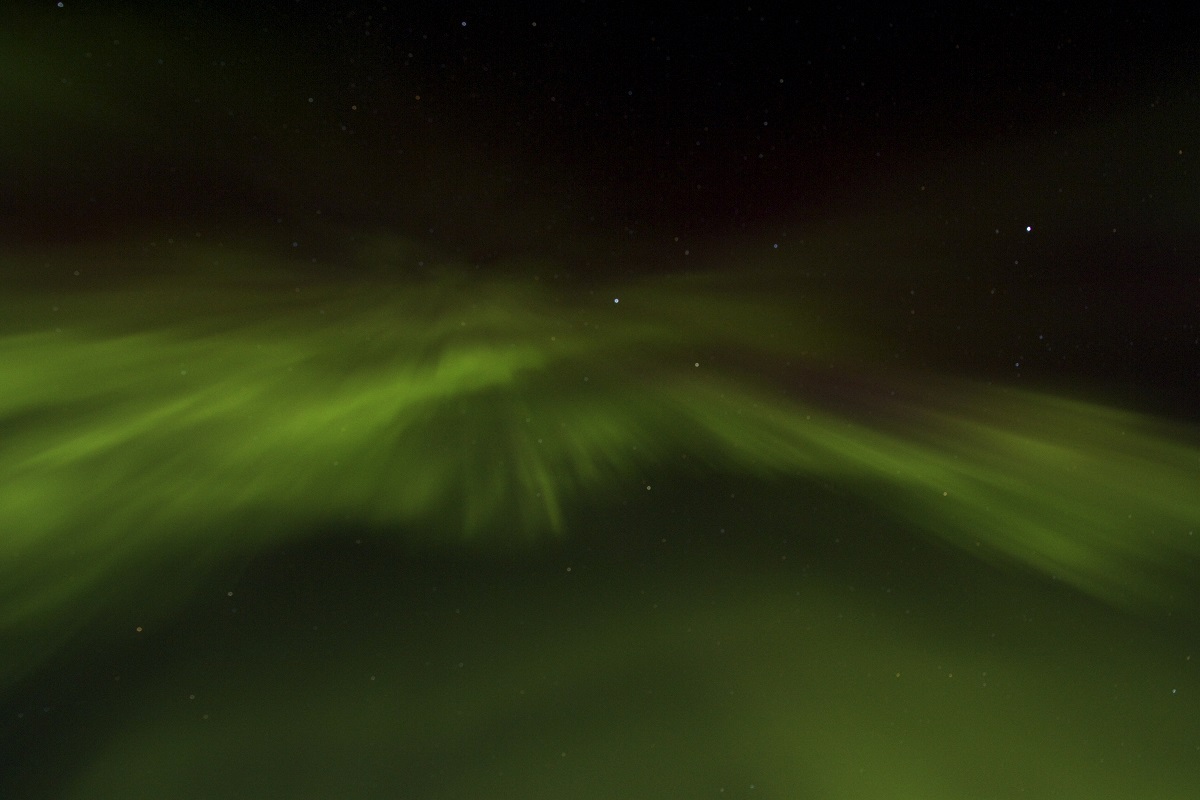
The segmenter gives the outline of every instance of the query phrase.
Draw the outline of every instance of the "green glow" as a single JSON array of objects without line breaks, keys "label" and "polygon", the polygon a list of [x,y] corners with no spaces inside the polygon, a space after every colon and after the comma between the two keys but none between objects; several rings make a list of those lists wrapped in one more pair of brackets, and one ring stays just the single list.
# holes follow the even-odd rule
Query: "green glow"
[{"label": "green glow", "polygon": [[[399,62],[386,32],[327,48],[336,27],[303,34],[305,13],[246,28],[170,6],[160,21],[53,4],[0,14],[0,158],[11,242],[0,249],[0,793],[6,797],[107,798],[783,798],[941,800],[984,797],[1189,799],[1200,784],[1200,607],[1200,427],[1115,406],[1084,384],[1056,394],[913,369],[986,279],[1020,278],[988,311],[1005,328],[1056,314],[1017,307],[1048,281],[1047,307],[1083,267],[1077,254],[1155,240],[1144,262],[1187,257],[1194,183],[1178,177],[1194,149],[1191,104],[1155,88],[1155,109],[1102,105],[1064,128],[967,142],[941,154],[895,146],[858,172],[852,150],[817,152],[802,216],[715,180],[695,199],[738,202],[730,222],[780,227],[779,249],[677,217],[669,195],[630,215],[621,181],[591,180],[590,160],[534,151],[555,130],[491,104],[502,59],[464,107],[431,76],[430,41]],[[1119,250],[1096,266],[1090,311],[1068,310],[1061,328],[1087,347],[1089,326],[1124,307]],[[475,252],[556,252],[563,263],[464,264],[430,253],[436,245],[367,230],[400,221],[400,230]],[[998,227],[1026,217],[1053,234],[1009,252]],[[647,253],[668,253],[663,272],[702,262],[692,273],[647,275]],[[916,332],[899,347],[886,327],[911,311]],[[768,170],[811,160],[784,147],[768,153]],[[917,291],[899,312],[886,300],[911,274]],[[620,167],[635,181],[641,127]],[[653,179],[628,190],[653,200]]]},{"label": "green glow", "polygon": [[[191,279],[185,263],[170,278],[118,280],[104,258],[47,288],[5,292],[10,327],[0,341],[5,380],[0,395],[0,528],[4,529],[1,622],[6,629],[36,628],[52,611],[76,605],[150,553],[251,552],[324,521],[454,532],[452,539],[516,541],[569,532],[573,502],[629,489],[686,465],[715,472],[814,476],[874,496],[887,492],[893,513],[985,557],[1012,559],[1113,602],[1166,601],[1200,551],[1197,431],[1080,400],[942,380],[931,389],[872,367],[871,347],[815,313],[822,303],[777,290],[769,276],[659,278],[588,290],[555,286],[525,274],[488,279],[445,272],[426,279],[319,284],[252,257],[220,253],[194,259],[225,264],[221,278]],[[828,392],[847,373],[901,391],[894,402],[879,388]]]},{"label": "green glow", "polygon": [[[908,615],[877,595],[763,569],[748,575],[690,557],[687,566],[668,566],[644,597],[645,581],[612,578],[575,593],[560,573],[555,595],[573,601],[546,604],[545,584],[515,590],[474,578],[483,599],[455,598],[462,611],[435,617],[400,637],[368,624],[324,635],[256,629],[239,640],[197,641],[193,655],[128,698],[105,723],[106,737],[63,797],[212,797],[252,791],[267,797],[392,797],[398,787],[436,787],[435,796],[519,798],[608,797],[792,796],[816,786],[822,798],[960,798],[1033,785],[1033,796],[1187,798],[1195,780],[1193,701],[1169,693],[1190,672],[1160,656],[1172,650],[1128,622],[1106,619],[1100,627],[1123,644],[1117,651],[1078,632],[1099,630],[1095,610],[1054,602],[1057,624],[1033,627],[1003,610]],[[1153,688],[1127,709],[1110,700],[1117,675]],[[373,602],[352,599],[333,619],[355,621]],[[1030,633],[1075,637],[1072,647],[1046,646]],[[237,655],[234,672],[203,656],[232,649]],[[381,604],[399,615],[411,604],[386,591]]]}]

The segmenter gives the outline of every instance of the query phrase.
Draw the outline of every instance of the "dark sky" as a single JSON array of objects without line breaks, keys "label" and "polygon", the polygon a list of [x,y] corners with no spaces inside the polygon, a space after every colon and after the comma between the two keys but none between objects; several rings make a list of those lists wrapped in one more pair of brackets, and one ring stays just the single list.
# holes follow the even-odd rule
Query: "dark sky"
[{"label": "dark sky", "polygon": [[785,11],[738,3],[701,13],[694,4],[572,2],[525,9],[519,4],[431,4],[435,10],[365,3],[304,8],[291,2],[262,6],[252,24],[295,60],[297,73],[321,63],[320,100],[332,116],[358,103],[352,124],[364,135],[383,135],[420,117],[436,137],[464,143],[518,169],[520,182],[585,193],[578,203],[636,223],[723,231],[797,210],[822,216],[862,208],[861,187],[909,168],[913,159],[972,144],[993,148],[1022,143],[1151,101],[1164,91],[1191,84],[1197,51],[1185,24],[1139,4],[1061,10],[969,3],[919,11],[904,3]]},{"label": "dark sky", "polygon": [[[829,5],[814,11],[729,3],[704,12],[695,4],[571,2],[545,4],[275,2],[43,3],[7,17],[8,77],[0,86],[7,114],[1,160],[0,235],[11,242],[37,245],[240,232],[272,252],[339,275],[347,253],[376,231],[415,240],[455,259],[483,265],[543,258],[572,273],[739,267],[777,249],[807,277],[823,275],[878,316],[941,315],[927,338],[941,340],[979,318],[995,293],[1007,304],[989,336],[1021,341],[992,348],[984,361],[1014,365],[1054,326],[1083,339],[1091,373],[1121,369],[1137,380],[1167,376],[1180,406],[1200,387],[1196,224],[1200,41],[1194,21],[1139,2],[1055,8],[1043,4]],[[975,359],[983,347],[972,342],[958,360]]]},{"label": "dark sky", "polygon": [[[404,182],[469,216],[471,200],[540,198],[549,208],[534,213],[609,217],[607,221],[721,233],[797,211],[818,217],[862,210],[865,192],[949,148],[1029,146],[1042,137],[1150,105],[1193,86],[1197,51],[1190,25],[1141,4],[1106,4],[1070,10],[969,3],[929,7],[842,5],[795,12],[731,2],[706,13],[689,4],[572,2],[545,4],[279,2],[146,4],[101,12],[87,3],[43,4],[14,34],[53,54],[51,66],[84,97],[84,115],[124,114],[128,129],[92,131],[74,110],[76,157],[41,154],[83,183],[116,184],[100,165],[116,165],[140,177],[139,190],[158,196],[158,207],[206,216],[217,205],[271,208],[326,199],[327,212],[389,225],[414,210],[375,182]],[[59,201],[83,195],[68,185]]]}]

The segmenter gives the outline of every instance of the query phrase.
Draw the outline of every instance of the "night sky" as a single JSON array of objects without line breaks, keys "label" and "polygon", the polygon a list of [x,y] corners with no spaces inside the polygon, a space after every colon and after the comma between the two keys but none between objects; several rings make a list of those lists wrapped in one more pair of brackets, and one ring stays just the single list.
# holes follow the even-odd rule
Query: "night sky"
[{"label": "night sky", "polygon": [[0,795],[26,798],[235,797],[491,798],[896,797],[1190,798],[1200,778],[1200,405],[1200,30],[1193,19],[1136,2],[1069,7],[980,3],[775,8],[756,4],[530,4],[226,2],[94,3],[63,0],[0,11]]},{"label": "night sky", "polygon": [[842,296],[857,295],[901,351],[937,368],[1052,384],[1101,375],[1123,399],[1186,415],[1197,389],[1195,192],[1196,48],[1188,25],[1139,3],[1076,10],[969,5],[921,10],[858,7],[787,13],[750,5],[701,12],[652,4],[618,12],[604,4],[554,4],[546,8],[281,3],[148,5],[101,12],[85,3],[28,10],[13,23],[2,228],[6,240],[32,246],[115,239],[135,248],[153,235],[225,237],[248,232],[273,252],[331,277],[348,273],[346,253],[380,230],[489,270],[516,259],[547,259],[560,274],[577,277],[712,268],[736,271],[744,260],[774,255],[802,281],[827,282]]}]

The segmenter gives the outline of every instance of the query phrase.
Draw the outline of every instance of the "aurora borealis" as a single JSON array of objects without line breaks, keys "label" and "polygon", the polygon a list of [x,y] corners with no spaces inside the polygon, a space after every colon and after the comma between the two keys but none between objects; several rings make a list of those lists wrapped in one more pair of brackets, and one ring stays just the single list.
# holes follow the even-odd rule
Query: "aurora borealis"
[{"label": "aurora borealis", "polygon": [[[89,596],[122,552],[211,548],[213,532],[255,519],[261,541],[221,543],[253,551],[309,524],[336,521],[441,531],[451,541],[502,536],[519,542],[568,533],[572,501],[691,471],[805,477],[896,493],[897,510],[952,543],[1015,559],[1101,597],[1123,602],[1154,598],[1197,547],[1190,528],[1197,503],[1189,469],[1200,456],[1188,428],[1081,401],[1014,389],[945,381],[922,389],[918,377],[871,376],[871,365],[843,347],[833,322],[806,319],[799,300],[754,291],[742,274],[736,296],[714,276],[671,277],[571,299],[518,277],[413,279],[398,287],[294,287],[264,272],[235,284],[175,282],[63,296],[59,315],[85,317],[89,307],[106,309],[94,328],[14,333],[3,341],[9,378],[4,412],[14,428],[7,439],[3,504],[15,565],[33,555],[28,578],[18,569],[4,617],[12,625],[30,624],[47,607]],[[774,362],[789,365],[766,377],[743,365]]]},{"label": "aurora borealis", "polygon": [[[1164,82],[1152,138],[1138,127],[1140,97],[995,142],[896,117],[886,139],[910,138],[888,168],[803,165],[850,158],[841,137],[754,140],[787,167],[728,177],[738,125],[720,119],[693,133],[688,114],[733,112],[713,98],[678,103],[681,132],[721,140],[718,154],[691,162],[665,145],[636,161],[613,143],[667,140],[666,124],[636,105],[557,146],[569,105],[603,110],[631,66],[618,57],[612,83],[555,84],[556,118],[518,115],[530,87],[481,92],[529,65],[471,25],[382,10],[288,15],[267,2],[257,11],[97,14],[65,8],[11,19],[5,41],[3,168],[9,183],[0,269],[0,791],[16,797],[958,797],[983,796],[1184,798],[1200,776],[1200,685],[1196,631],[1200,548],[1200,431],[1191,398],[1198,376],[1194,188],[1183,176],[1195,136]],[[813,193],[875,187],[849,199],[781,201],[802,176]],[[301,48],[379,17],[370,41]],[[877,158],[874,127],[854,122],[852,141]],[[573,28],[552,16],[531,27],[552,41]],[[1083,82],[1090,103],[1109,84]]]}]

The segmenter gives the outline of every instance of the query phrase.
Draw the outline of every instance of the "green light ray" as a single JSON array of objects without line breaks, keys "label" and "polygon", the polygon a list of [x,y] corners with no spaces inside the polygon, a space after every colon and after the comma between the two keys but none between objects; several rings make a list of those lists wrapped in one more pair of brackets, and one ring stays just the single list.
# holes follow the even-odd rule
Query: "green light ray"
[{"label": "green light ray", "polygon": [[[147,279],[78,291],[15,289],[4,296],[18,326],[0,338],[4,380],[0,395],[0,520],[3,579],[0,626],[29,631],[119,584],[131,566],[153,555],[253,552],[324,521],[349,521],[470,540],[531,541],[548,534],[568,534],[575,501],[631,488],[645,475],[678,469],[682,458],[716,472],[810,476],[890,498],[894,514],[956,545],[990,558],[1019,562],[1114,603],[1169,602],[1198,556],[1200,450],[1196,429],[1074,399],[942,379],[932,388],[872,366],[872,347],[811,310],[822,305],[776,288],[773,276],[727,278],[709,275],[648,279],[608,291],[563,290],[520,275],[484,280],[443,275],[421,281],[299,285],[294,276],[233,260],[225,277]],[[855,375],[860,388],[836,386],[845,375]]]}]

